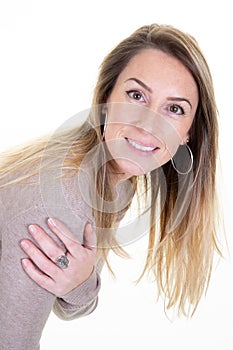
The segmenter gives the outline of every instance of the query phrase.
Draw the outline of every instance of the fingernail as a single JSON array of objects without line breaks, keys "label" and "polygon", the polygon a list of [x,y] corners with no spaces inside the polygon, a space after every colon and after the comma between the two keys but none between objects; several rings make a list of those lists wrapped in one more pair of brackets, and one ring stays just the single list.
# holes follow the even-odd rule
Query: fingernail
[{"label": "fingernail", "polygon": [[22,248],[26,249],[30,246],[29,245],[26,241],[21,241],[20,244],[22,247]]},{"label": "fingernail", "polygon": [[28,266],[28,262],[27,259],[22,259],[21,261],[24,267],[25,265],[25,267]]},{"label": "fingernail", "polygon": [[35,226],[33,225],[29,225],[29,227],[28,227],[30,232],[33,233],[37,233],[37,230]]},{"label": "fingernail", "polygon": [[56,224],[53,218],[49,218],[48,221],[52,226],[56,227]]}]

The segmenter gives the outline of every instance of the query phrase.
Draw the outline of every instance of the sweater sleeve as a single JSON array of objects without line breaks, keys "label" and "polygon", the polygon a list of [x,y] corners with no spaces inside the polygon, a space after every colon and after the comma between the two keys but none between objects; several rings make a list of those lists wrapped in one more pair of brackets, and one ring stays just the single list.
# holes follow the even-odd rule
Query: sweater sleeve
[{"label": "sweater sleeve", "polygon": [[[24,237],[33,240],[29,234],[27,228],[30,223],[38,223],[56,241],[56,236],[49,230],[46,221],[47,217],[45,212],[42,208],[34,207],[29,210],[22,212],[5,224],[1,231],[0,280],[0,338],[1,350],[22,350],[27,349],[34,350],[38,350],[42,331],[53,307],[56,314],[63,319],[73,319],[87,314],[93,311],[97,304],[98,293],[100,286],[100,278],[96,266],[90,277],[78,287],[62,298],[56,298],[56,296],[42,288],[37,284],[26,274],[21,265],[21,259],[26,256],[19,244]],[[58,240],[56,244],[62,244]]]},{"label": "sweater sleeve", "polygon": [[97,305],[98,301],[98,293],[101,285],[100,281],[100,277],[98,272],[95,267],[90,277],[77,288],[72,291],[62,298],[56,298],[53,308],[54,313],[60,318],[64,320],[71,320],[83,316],[87,315],[94,311]]}]

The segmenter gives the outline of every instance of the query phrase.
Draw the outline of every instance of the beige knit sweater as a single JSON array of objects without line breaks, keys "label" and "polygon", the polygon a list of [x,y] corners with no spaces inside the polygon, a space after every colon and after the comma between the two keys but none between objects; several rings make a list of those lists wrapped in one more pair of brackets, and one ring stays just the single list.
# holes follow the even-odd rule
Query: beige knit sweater
[{"label": "beige knit sweater", "polygon": [[70,320],[90,313],[96,308],[100,283],[99,273],[103,262],[98,261],[91,276],[81,285],[61,299],[37,285],[24,271],[21,265],[21,259],[27,256],[18,244],[24,237],[33,240],[27,229],[28,225],[35,223],[40,225],[60,246],[64,246],[49,229],[46,223],[48,217],[55,217],[63,221],[81,241],[85,224],[89,222],[93,223],[90,207],[81,195],[76,178],[67,178],[61,181],[56,178],[51,174],[42,178],[37,175],[29,180],[23,181],[27,184],[13,184],[0,190],[0,350],[38,350],[40,347],[39,343],[44,326],[52,309],[61,319]]}]

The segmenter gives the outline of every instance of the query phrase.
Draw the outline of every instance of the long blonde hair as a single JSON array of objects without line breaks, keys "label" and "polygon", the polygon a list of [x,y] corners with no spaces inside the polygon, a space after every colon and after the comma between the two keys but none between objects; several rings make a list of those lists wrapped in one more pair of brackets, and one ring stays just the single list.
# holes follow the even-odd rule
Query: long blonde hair
[{"label": "long blonde hair", "polygon": [[[193,76],[197,85],[199,94],[199,102],[195,117],[189,133],[190,137],[189,145],[193,153],[194,162],[192,172],[186,175],[178,175],[170,162],[142,177],[132,177],[130,180],[133,186],[133,191],[137,192],[139,185],[144,187],[146,193],[150,191],[150,230],[147,256],[144,269],[139,279],[147,272],[152,271],[155,277],[158,287],[158,292],[165,297],[167,308],[178,306],[178,311],[187,314],[194,312],[202,295],[207,289],[212,267],[214,252],[219,251],[216,242],[217,213],[216,182],[217,141],[218,137],[217,112],[211,75],[207,64],[195,40],[190,36],[171,26],[153,24],[139,28],[130,36],[124,40],[107,55],[101,66],[93,98],[93,106],[101,106],[106,103],[113,89],[119,75],[133,57],[142,50],[150,48],[158,49],[177,58],[187,67]],[[5,154],[0,170],[0,178],[23,169],[33,168],[43,154],[43,149],[47,147],[47,157],[57,157],[65,149],[70,148],[63,166],[69,170],[77,172],[80,164],[87,153],[95,146],[101,143],[103,132],[101,122],[94,128],[89,127],[93,124],[93,113],[81,127],[72,129],[58,135],[48,147],[48,137],[37,141],[16,151]],[[111,185],[110,167],[114,166],[113,162],[107,163],[103,162],[104,166],[100,169],[96,180],[97,192],[106,200],[111,201],[114,196]],[[124,254],[124,250],[110,234],[106,239],[97,229],[99,252],[108,264],[107,257],[109,249],[113,249],[117,254]],[[116,215],[99,210],[93,210],[97,228],[111,228],[116,222]],[[158,210],[160,211],[159,225],[156,220]],[[122,217],[131,203],[120,213]],[[96,118],[103,118],[100,110]],[[159,202],[164,204],[161,209]],[[27,172],[26,176],[33,175]]]}]

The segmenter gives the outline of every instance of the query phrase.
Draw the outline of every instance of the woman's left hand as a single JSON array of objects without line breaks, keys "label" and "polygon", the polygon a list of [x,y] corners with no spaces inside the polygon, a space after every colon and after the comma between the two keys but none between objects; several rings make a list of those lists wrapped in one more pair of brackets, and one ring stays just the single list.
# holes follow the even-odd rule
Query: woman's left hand
[{"label": "woman's left hand", "polygon": [[[67,250],[66,254],[40,226],[36,225],[29,225],[29,231],[33,238],[39,244],[40,249],[30,240],[25,239],[20,242],[23,249],[29,257],[22,259],[22,264],[25,271],[38,285],[59,297],[62,297],[83,283],[90,276],[93,271],[96,253],[96,236],[89,223],[85,225],[84,239],[85,245],[82,245],[76,238],[74,239],[72,234],[62,222],[57,219],[48,219],[48,227],[53,231],[64,244]],[[56,259],[62,255],[66,255],[69,261],[69,265],[65,270],[56,265]]]}]

